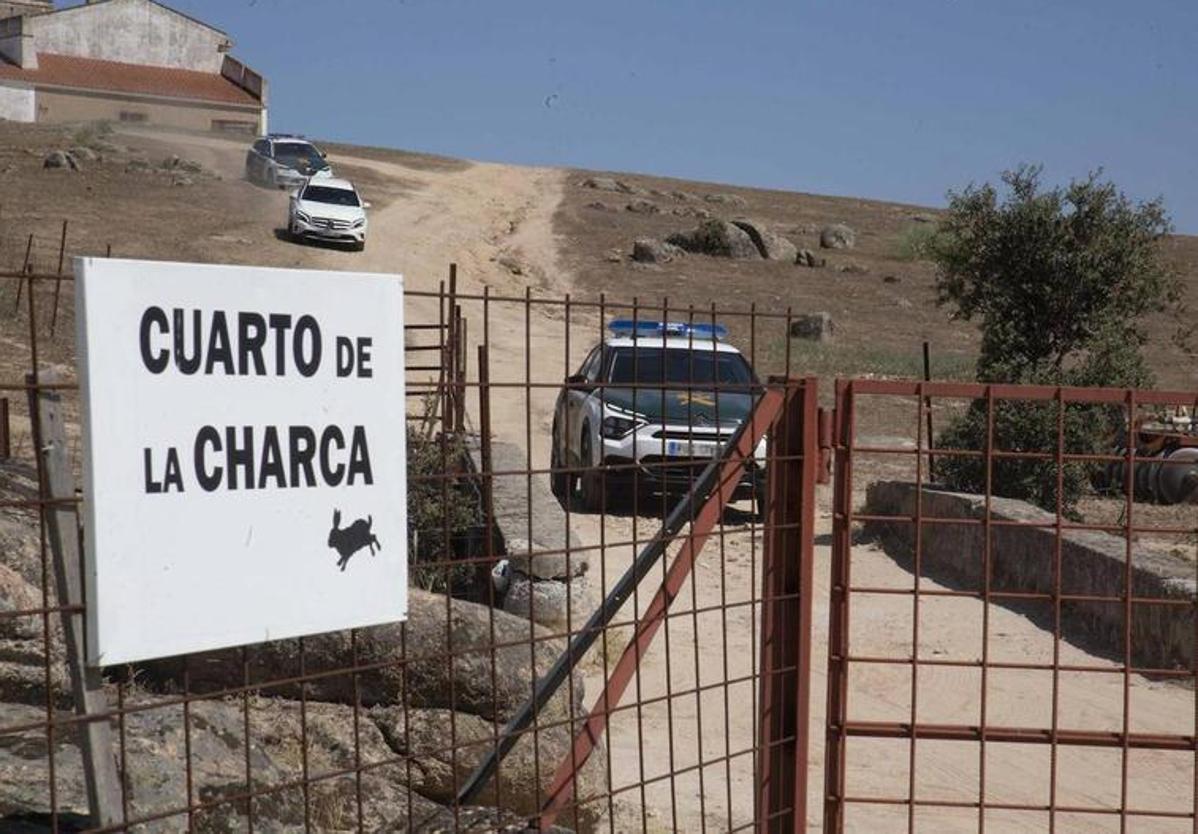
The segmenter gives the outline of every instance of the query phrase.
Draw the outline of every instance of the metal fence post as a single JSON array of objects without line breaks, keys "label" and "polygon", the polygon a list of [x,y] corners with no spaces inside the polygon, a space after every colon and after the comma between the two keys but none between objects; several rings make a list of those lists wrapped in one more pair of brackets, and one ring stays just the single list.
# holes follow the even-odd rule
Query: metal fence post
[{"label": "metal fence post", "polygon": [[7,459],[11,457],[11,435],[9,405],[9,400],[6,398],[0,398],[0,459]]},{"label": "metal fence post", "polygon": [[[39,388],[37,375],[29,374],[26,378],[29,389],[30,408],[40,473],[42,511],[45,516],[47,536],[51,550],[75,710],[79,716],[104,715],[110,711],[99,669],[87,667],[84,654],[83,587],[80,553],[80,534],[75,508],[68,503],[75,498],[74,478],[69,456],[61,398],[58,391]],[[80,738],[88,800],[93,822],[99,826],[115,825],[122,819],[122,790],[117,771],[110,724],[107,717],[83,722]],[[54,385],[61,381],[53,371],[42,372],[41,384]]]},{"label": "metal fence post", "polygon": [[809,726],[815,488],[819,458],[816,380],[807,378],[800,383],[787,381],[787,395],[781,418],[775,423],[769,437],[768,488],[762,569],[763,618],[761,633],[761,661],[757,803],[757,832],[806,832]]}]

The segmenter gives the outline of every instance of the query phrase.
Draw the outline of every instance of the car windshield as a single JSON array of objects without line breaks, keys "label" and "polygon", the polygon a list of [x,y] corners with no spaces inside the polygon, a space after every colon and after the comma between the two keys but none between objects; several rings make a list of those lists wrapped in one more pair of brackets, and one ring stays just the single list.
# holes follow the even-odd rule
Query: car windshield
[{"label": "car windshield", "polygon": [[340,206],[355,207],[360,206],[359,198],[354,191],[340,188],[336,188],[325,186],[309,185],[304,189],[301,199],[308,201]]},{"label": "car windshield", "polygon": [[740,353],[681,348],[644,348],[622,347],[613,349],[609,381],[616,384],[640,384],[717,385],[739,386],[754,384],[753,371]]},{"label": "car windshield", "polygon": [[282,165],[303,171],[314,171],[322,169],[328,165],[312,145],[304,143],[276,143],[274,149],[276,161]]}]

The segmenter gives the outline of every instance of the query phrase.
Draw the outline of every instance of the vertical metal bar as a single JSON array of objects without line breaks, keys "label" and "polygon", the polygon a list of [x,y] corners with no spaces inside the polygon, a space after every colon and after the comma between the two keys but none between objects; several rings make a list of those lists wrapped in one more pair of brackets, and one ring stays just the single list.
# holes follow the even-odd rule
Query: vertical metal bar
[{"label": "vertical metal bar", "polygon": [[491,429],[488,345],[484,343],[477,346],[478,379],[477,394],[478,398],[480,470],[478,481],[484,521],[484,544],[485,559],[476,564],[475,577],[476,591],[493,610],[495,604],[493,583],[491,577],[494,559],[492,525],[494,520],[492,444]]},{"label": "vertical metal bar", "polygon": [[[565,554],[567,583],[565,596],[566,602],[566,640],[572,640],[574,635],[574,624],[572,602],[574,595],[570,592],[569,583],[574,580],[568,519],[567,514],[567,526],[564,537],[566,543]],[[605,527],[608,508],[608,472],[605,466],[600,469],[600,500],[600,528]],[[564,320],[565,330],[563,347],[568,368],[571,346],[570,334],[571,326],[571,298],[568,292],[564,299]],[[576,780],[571,785],[571,810],[574,830],[579,830],[579,799]],[[574,698],[570,696],[567,700],[570,735],[578,733],[578,726]],[[567,691],[571,693],[575,692],[575,671],[572,665],[568,672]],[[570,755],[572,771],[577,773],[580,767],[575,747],[571,746]],[[601,385],[599,389],[600,401],[600,414],[604,414],[603,399],[605,389]]]},{"label": "vertical metal bar", "polygon": [[[701,706],[702,692],[697,683],[701,680],[699,665],[698,637],[697,606],[697,591],[696,582],[690,582],[692,603],[692,631],[690,647],[693,653],[695,677],[695,740],[697,745],[698,761],[696,772],[699,784],[698,795],[700,806],[700,833],[705,834],[706,830],[703,769],[702,764],[702,711]],[[694,329],[694,307],[692,303],[688,308],[686,322],[688,326],[687,339],[686,404],[685,426],[694,426],[693,400],[695,360]],[[695,480],[694,468],[688,460],[686,468],[686,475],[689,489],[693,489]],[[715,394],[715,401],[718,405],[719,392],[718,381],[716,381]],[[693,508],[688,522],[693,527],[694,517]],[[687,442],[693,446],[694,438],[692,433]]]},{"label": "vertical metal bar", "polygon": [[127,825],[129,820],[129,771],[127,761],[127,743],[125,713],[125,690],[126,682],[123,680],[117,683],[117,713],[119,745],[119,763],[121,806],[121,822]]},{"label": "vertical metal bar", "polygon": [[981,656],[980,705],[981,736],[979,746],[979,809],[978,826],[979,832],[984,831],[986,820],[986,732],[988,717],[989,654],[992,558],[992,508],[994,409],[993,388],[986,386],[986,432],[984,454],[985,480],[985,502],[983,524],[983,612]]},{"label": "vertical metal bar", "polygon": [[779,819],[791,808],[793,798],[787,794],[794,778],[788,769],[791,759],[781,755],[780,746],[788,736],[787,720],[790,714],[786,704],[794,691],[793,681],[782,672],[790,666],[785,655],[792,629],[783,621],[790,612],[782,605],[785,535],[789,528],[785,523],[785,513],[793,507],[789,500],[791,483],[788,466],[798,431],[794,400],[789,390],[781,418],[773,424],[768,444],[772,458],[768,471],[768,512],[765,522],[761,585],[763,601],[760,646],[759,722],[758,775],[757,787],[758,805],[757,832],[767,834],[775,830],[774,820]]},{"label": "vertical metal bar", "polygon": [[802,834],[807,831],[810,730],[811,656],[815,586],[814,573],[814,537],[819,454],[818,441],[818,382],[813,376],[804,380],[802,390],[802,438],[799,506],[798,511],[798,580],[796,589],[798,614],[797,632],[794,636],[797,646],[797,693],[795,699],[794,732],[794,822],[791,832]]},{"label": "vertical metal bar", "polygon": [[52,310],[51,329],[51,338],[55,335],[59,308],[65,252],[65,246],[68,226],[68,222],[65,218],[62,224],[62,228],[58,261],[53,302]]},{"label": "vertical metal bar", "polygon": [[[756,517],[751,517],[749,524],[749,577],[757,577],[757,554],[758,526]],[[749,361],[751,367],[757,368],[757,318],[756,303],[750,303]],[[751,586],[749,594],[749,608],[750,620],[749,639],[751,644],[758,636],[758,610],[759,604],[758,591]],[[752,707],[753,751],[760,751],[762,747],[760,732],[760,698],[754,698]],[[758,652],[750,652],[750,686],[760,687]],[[754,786],[760,784],[761,776],[759,752],[750,757]],[[760,803],[759,791],[753,790],[753,820],[759,820],[765,812]],[[733,827],[731,820],[731,766],[729,761],[727,777],[729,781],[728,801],[729,805],[729,830]],[[768,499],[765,505],[759,504],[754,507],[763,521],[768,511]],[[784,337],[789,341],[789,331]],[[770,450],[767,455],[776,454]]]},{"label": "vertical metal bar", "polygon": [[438,375],[437,396],[440,412],[441,434],[449,432],[448,418],[449,410],[448,378],[449,358],[449,341],[447,327],[445,281],[439,283],[438,306],[438,337],[441,347],[440,369]]},{"label": "vertical metal bar", "polygon": [[456,423],[458,433],[465,432],[466,398],[468,362],[467,346],[468,342],[468,320],[462,316],[460,305],[457,314],[459,324],[457,330],[458,337],[457,354],[460,363],[457,373],[458,383]]},{"label": "vertical metal bar", "polygon": [[[457,374],[458,362],[456,351],[458,346],[456,330],[457,322],[457,275],[456,264],[450,264],[450,290],[445,309],[448,327],[446,338],[448,349],[446,360],[446,395],[445,428],[437,441],[440,458],[441,542],[441,553],[445,576],[445,663],[451,667],[454,663],[453,593],[454,574],[453,567],[454,556],[448,512],[444,511],[449,505],[449,439],[457,436],[456,416]],[[457,687],[456,676],[451,674],[449,678],[450,736],[450,748],[449,753],[452,778],[456,789],[458,769]],[[451,807],[455,832],[460,828],[461,803],[455,802]]]},{"label": "vertical metal bar", "polygon": [[[56,371],[50,369],[39,376],[36,371],[26,377],[39,475],[39,487],[42,510],[53,558],[55,577],[75,709],[80,716],[108,713],[109,708],[99,669],[86,666],[83,614],[67,610],[84,604],[80,551],[80,532],[75,508],[60,503],[52,509],[46,504],[72,500],[75,495],[73,470],[69,459],[63,406],[59,391],[38,388],[41,383],[51,385],[62,382]],[[109,722],[104,719],[84,722],[80,736],[89,806],[93,820],[98,826],[114,825],[121,819],[122,799]],[[31,289],[29,299],[33,322],[33,294]]]},{"label": "vertical metal bar", "polygon": [[[695,727],[697,758],[698,791],[701,834],[707,834],[707,820],[705,769],[703,759],[703,695],[701,666],[698,583],[691,579],[691,621],[692,625],[691,646],[694,665]],[[688,324],[691,328],[688,334],[689,366],[687,382],[691,392],[695,385],[694,304],[688,306]],[[714,426],[720,427],[719,413],[720,383],[717,374],[713,373],[714,387]],[[687,396],[687,427],[694,425],[694,396]],[[687,469],[689,485],[692,489],[695,481],[695,468],[691,466]],[[712,337],[711,359],[714,365],[716,361],[716,339]],[[722,519],[724,512],[719,512],[716,523]],[[694,518],[692,513],[691,523],[693,527]]]},{"label": "vertical metal bar", "polygon": [[[635,697],[638,751],[638,790],[640,803],[642,832],[649,832],[649,813],[645,755],[644,682],[639,674],[635,678]],[[632,526],[633,552],[639,547],[640,512],[633,513]],[[633,587],[633,621],[640,621],[641,615],[639,584]],[[632,376],[634,380],[640,381],[640,363],[641,351],[634,346]],[[633,333],[638,332],[639,314],[639,297],[633,296]],[[633,494],[638,496],[642,485],[640,477],[640,467],[633,469]],[[639,384],[632,387],[633,413],[639,413],[638,397],[641,389]],[[635,649],[634,660],[638,669],[642,661],[640,644],[633,641]]]},{"label": "vertical metal bar", "polygon": [[[484,549],[485,559],[476,575],[478,581],[485,582],[485,599],[488,609],[490,672],[493,714],[499,715],[495,614],[497,602],[492,574],[496,560],[494,536],[495,519],[494,502],[494,486],[490,397],[489,354],[489,287],[484,287],[483,343],[478,346],[478,387],[482,501],[484,517]],[[497,764],[494,782],[494,807],[502,807],[502,774]],[[493,721],[491,725],[493,750],[499,750],[500,726]]]},{"label": "vertical metal bar", "polygon": [[852,516],[852,475],[854,432],[854,401],[852,381],[836,380],[836,434],[833,523],[832,564],[830,583],[829,640],[825,763],[825,792],[824,825],[826,831],[841,834],[844,830],[844,809],[846,768],[845,729],[848,705],[849,609],[849,591],[851,580]]},{"label": "vertical metal bar", "polygon": [[787,381],[787,400],[781,418],[774,424],[769,443],[772,457],[768,471],[769,496],[761,579],[764,607],[760,649],[761,659],[758,806],[757,830],[763,834],[776,831],[806,831],[810,682],[810,655],[812,610],[814,495],[817,458],[817,382],[809,378],[797,386]]},{"label": "vertical metal bar", "polygon": [[918,710],[920,642],[920,593],[922,578],[923,520],[924,450],[923,436],[919,429],[919,412],[925,409],[925,383],[920,383],[918,387],[917,409],[916,488],[915,498],[913,579],[914,587],[912,602],[912,634],[910,723],[911,729],[909,741],[907,824],[908,834],[915,832],[916,793],[917,781]]},{"label": "vertical metal bar", "polygon": [[1057,801],[1059,753],[1060,677],[1062,629],[1062,571],[1063,545],[1062,541],[1064,506],[1063,492],[1064,474],[1064,401],[1058,388],[1057,402],[1057,441],[1054,462],[1056,469],[1056,479],[1053,584],[1052,590],[1053,624],[1052,693],[1051,717],[1049,809],[1049,833],[1054,834],[1057,826]]},{"label": "vertical metal bar", "polygon": [[[724,761],[726,820],[728,829],[732,828],[731,764],[732,760],[730,695],[729,690],[730,668],[728,646],[727,573],[728,565],[726,547],[727,532],[723,515],[721,515],[718,525],[720,587],[721,647],[721,671],[723,678],[721,689],[724,733]],[[717,309],[714,301],[710,306],[710,317],[709,324],[714,328],[717,322]],[[717,426],[722,425],[718,398],[715,413],[715,422]],[[752,503],[754,513],[758,510],[758,496],[755,489]]]},{"label": "vertical metal bar", "polygon": [[307,717],[307,681],[306,642],[304,637],[299,637],[298,642],[300,686],[300,732],[302,791],[304,806],[304,832],[311,832],[311,808],[310,769],[308,750]]},{"label": "vertical metal bar", "polygon": [[[665,700],[668,745],[667,754],[669,765],[668,778],[670,790],[671,829],[675,831],[679,829],[678,823],[677,766],[675,748],[675,731],[672,662],[671,630],[669,616],[664,616],[663,621]],[[660,396],[664,399],[667,387],[666,364],[664,357],[660,364]],[[664,490],[661,495],[661,510],[663,519],[667,517],[670,497]],[[661,321],[666,322],[670,321],[669,310],[669,297],[663,299]],[[661,563],[663,583],[668,579],[668,571],[665,558]],[[663,408],[661,426],[664,431],[666,427],[666,416]],[[661,465],[664,473],[664,460]]]},{"label": "vertical metal bar", "polygon": [[255,813],[252,768],[252,752],[253,748],[251,736],[250,707],[250,669],[248,647],[243,647],[240,651],[242,670],[242,681],[243,743],[246,790],[246,804],[247,828],[248,834],[253,834]]},{"label": "vertical metal bar", "polygon": [[[615,820],[615,798],[613,784],[612,734],[608,732],[605,736],[606,748],[606,776],[608,815],[609,820]],[[601,524],[599,532],[599,547],[600,597],[606,599],[609,591],[608,586],[606,548],[606,524]],[[602,661],[603,679],[607,681],[610,677],[609,641],[609,629],[605,626],[602,632]],[[600,292],[597,342],[602,350],[606,319],[606,295]],[[631,497],[633,504],[633,540],[635,541],[635,521],[638,497],[637,492],[638,474],[635,468],[632,473]],[[599,390],[601,412],[605,401],[605,388],[601,386]],[[637,435],[633,434],[633,459],[637,457]],[[570,516],[569,501],[567,499],[567,532],[570,527],[569,520]],[[600,363],[601,374],[605,365],[601,354]],[[567,364],[566,374],[571,372]]]},{"label": "vertical metal bar", "polygon": [[185,784],[188,812],[187,832],[193,832],[195,825],[195,799],[193,754],[191,730],[191,699],[190,656],[184,656],[183,661],[182,681],[183,687],[183,699],[182,709],[184,728]]},{"label": "vertical metal bar", "polygon": [[7,397],[0,398],[0,459],[6,460],[12,456],[10,416],[9,401]]},{"label": "vertical metal bar", "polygon": [[[931,452],[934,447],[933,420],[930,396],[925,403],[926,408],[925,415],[926,419],[927,443],[929,451],[928,458],[928,465],[929,481],[934,480],[934,465],[935,459]],[[929,341],[925,340],[922,345],[924,382],[931,382],[930,346]]]},{"label": "vertical metal bar", "polygon": [[456,406],[457,388],[457,371],[458,365],[457,350],[459,346],[457,330],[458,320],[457,285],[457,264],[451,262],[449,276],[449,292],[445,307],[445,322],[447,329],[444,335],[448,350],[446,361],[446,379],[447,383],[446,400],[446,431],[451,434],[457,431],[456,419],[458,411]]},{"label": "vertical metal bar", "polygon": [[[21,274],[24,275],[28,274],[30,270],[30,263],[31,251],[34,239],[32,232],[28,237],[23,263],[21,269]],[[15,302],[14,309],[14,314],[19,312],[22,299],[22,294],[25,281],[18,280],[18,291]],[[32,283],[30,282],[29,292],[32,298]]]},{"label": "vertical metal bar", "polygon": [[[1198,834],[1198,745],[1195,745],[1190,764],[1192,773],[1191,794],[1191,834]],[[1192,726],[1198,731],[1198,651],[1191,652],[1191,674],[1190,689],[1193,694]],[[1191,609],[1190,615],[1193,625],[1191,636],[1191,645],[1198,647],[1198,610]],[[1196,567],[1195,580],[1198,584],[1198,523],[1196,523],[1191,540],[1194,544],[1193,561]],[[1190,414],[1198,414],[1198,402],[1196,400]],[[1198,597],[1191,597],[1191,604],[1198,604]],[[1131,437],[1130,430],[1127,437]]]},{"label": "vertical metal bar", "polygon": [[361,740],[361,703],[360,680],[358,669],[360,665],[359,640],[359,629],[353,629],[350,634],[351,640],[351,661],[353,668],[352,676],[353,720],[355,798],[357,829],[360,834],[364,829],[363,782],[362,775]]},{"label": "vertical metal bar", "polygon": [[[1121,834],[1126,834],[1128,827],[1128,779],[1131,683],[1133,624],[1134,604],[1133,538],[1135,530],[1134,517],[1134,470],[1137,445],[1134,434],[1129,433],[1126,500],[1125,555],[1123,590],[1124,609],[1122,689],[1123,693],[1121,774],[1121,790],[1119,812]],[[1137,404],[1135,390],[1128,390],[1126,397],[1126,404],[1130,426],[1134,428]]]}]

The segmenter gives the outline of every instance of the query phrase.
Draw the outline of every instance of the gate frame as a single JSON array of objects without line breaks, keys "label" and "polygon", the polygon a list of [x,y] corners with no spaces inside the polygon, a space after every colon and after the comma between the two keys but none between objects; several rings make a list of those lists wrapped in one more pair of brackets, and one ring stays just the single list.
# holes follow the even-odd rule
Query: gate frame
[{"label": "gate frame", "polygon": [[[907,807],[909,830],[914,830],[914,812],[918,806],[971,808],[983,815],[986,809],[1047,812],[1051,821],[1056,813],[1115,815],[1125,831],[1128,819],[1143,817],[1191,819],[1198,825],[1198,794],[1190,813],[1131,807],[1127,800],[1127,752],[1133,749],[1191,752],[1198,750],[1196,735],[1132,731],[1128,688],[1131,674],[1160,674],[1167,670],[1138,668],[1131,657],[1132,611],[1135,605],[1171,604],[1167,598],[1137,595],[1133,589],[1133,534],[1155,529],[1178,533],[1189,530],[1137,526],[1134,515],[1133,476],[1135,465],[1152,459],[1139,456],[1133,443],[1117,455],[1065,451],[1063,412],[1067,404],[1105,405],[1121,409],[1132,426],[1138,406],[1198,403],[1198,392],[1147,389],[838,378],[835,383],[835,482],[832,511],[833,530],[830,587],[824,801],[823,828],[829,832],[845,831],[845,808],[850,804],[884,804]],[[921,459],[937,456],[981,454],[987,465],[986,512],[977,523],[984,529],[982,589],[952,592],[950,596],[978,596],[986,607],[999,604],[1001,599],[1031,598],[1033,594],[1020,590],[997,593],[990,588],[992,490],[989,469],[994,460],[1006,457],[1054,460],[1059,478],[1066,460],[1123,465],[1126,520],[1118,525],[1126,534],[1122,590],[1103,596],[1062,592],[1061,585],[1061,530],[1104,530],[1104,524],[1064,524],[1059,488],[1057,500],[1054,588],[1038,595],[1055,606],[1054,641],[1062,642],[1060,605],[1071,600],[1119,604],[1124,612],[1122,661],[1112,669],[1103,669],[1124,678],[1123,729],[1105,730],[1060,728],[1054,711],[1051,727],[997,725],[986,721],[985,674],[995,668],[1091,672],[1091,667],[1071,667],[1055,656],[1050,664],[1000,663],[987,658],[985,629],[982,658],[976,663],[983,680],[980,721],[945,724],[918,721],[913,707],[910,721],[848,720],[849,663],[870,661],[850,655],[852,528],[856,519],[853,503],[853,452],[891,451],[856,444],[855,394],[915,400],[918,410],[916,446],[905,454],[916,455],[915,504],[912,516],[892,516],[914,525],[914,599],[919,601],[920,557],[925,527],[955,522],[923,514],[923,494],[933,483]],[[1119,808],[1064,806],[1056,802],[1056,764],[1050,771],[1050,796],[1047,804],[986,801],[984,782],[978,800],[917,799],[911,787],[907,797],[853,797],[848,794],[845,742],[849,737],[944,741],[993,742],[1103,748],[1123,750],[1123,778]],[[1013,451],[994,448],[993,429],[995,403],[999,401],[1054,403],[1059,407],[1055,451]],[[987,401],[987,432],[984,448],[976,451],[939,447],[922,432],[923,419],[934,398]],[[1192,659],[1191,667],[1172,671],[1174,677],[1198,680],[1198,659]],[[914,667],[936,665],[915,655],[900,662]],[[909,765],[909,784],[914,784],[914,758]],[[1198,599],[1180,605],[1192,609]],[[861,514],[863,521],[880,517]],[[1031,522],[1012,526],[1040,526]]]},{"label": "gate frame", "polygon": [[788,395],[782,415],[770,432],[767,515],[762,564],[762,613],[756,813],[758,834],[789,831],[798,834],[807,830],[808,757],[810,736],[811,654],[814,583],[814,535],[816,488],[820,459],[817,379],[805,378],[797,389],[787,388]]},{"label": "gate frame", "polygon": [[[548,830],[571,799],[577,801],[576,777],[607,728],[608,719],[618,703],[727,504],[732,500],[742,469],[763,436],[767,438],[767,498],[762,567],[761,667],[756,736],[755,829],[762,834],[807,831],[807,782],[810,727],[810,653],[812,622],[815,492],[821,455],[819,446],[818,379],[771,377],[765,392],[721,457],[713,461],[691,494],[679,503],[637,563],[670,544],[672,520],[690,521],[691,527],[652,601],[636,625],[636,630],[558,767],[539,817],[530,820],[529,830]],[[490,776],[523,728],[529,706],[556,690],[563,663],[573,664],[593,639],[619,607],[623,595],[618,587],[543,679],[529,704],[506,727],[501,741],[459,792],[458,803],[465,803]],[[635,563],[619,584],[624,585],[637,574]],[[712,489],[696,510],[692,503],[708,488]]]}]

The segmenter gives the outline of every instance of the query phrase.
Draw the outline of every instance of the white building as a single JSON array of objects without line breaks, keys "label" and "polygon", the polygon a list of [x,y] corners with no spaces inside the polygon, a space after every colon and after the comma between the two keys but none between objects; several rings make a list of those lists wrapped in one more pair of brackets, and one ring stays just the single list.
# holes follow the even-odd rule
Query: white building
[{"label": "white building", "polygon": [[229,55],[233,43],[226,33],[153,0],[96,0],[83,5],[54,10],[53,0],[0,0],[0,118],[24,122],[124,121],[189,129],[265,133],[267,126],[267,84],[262,77]]}]

